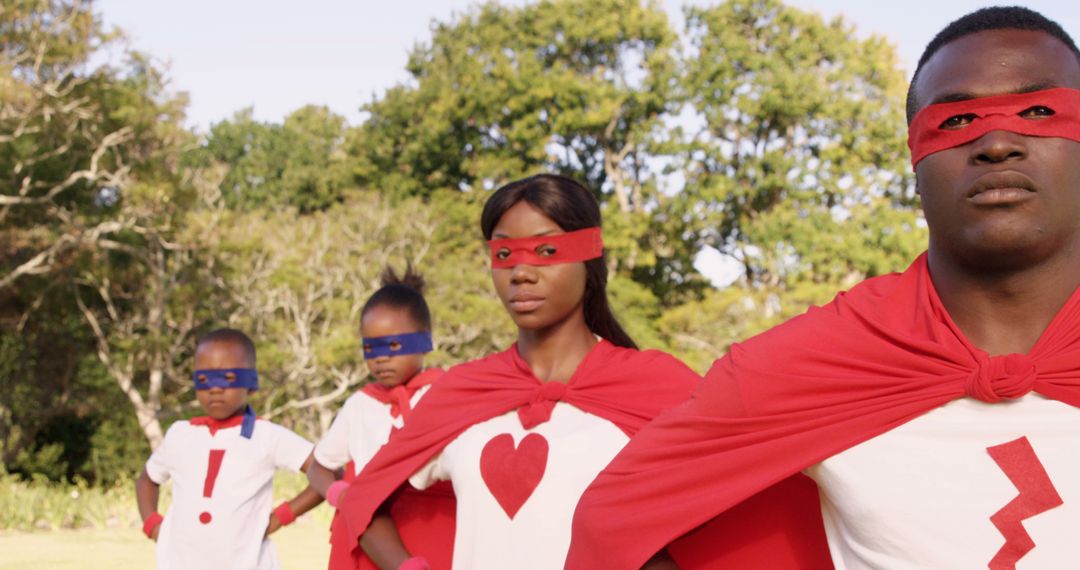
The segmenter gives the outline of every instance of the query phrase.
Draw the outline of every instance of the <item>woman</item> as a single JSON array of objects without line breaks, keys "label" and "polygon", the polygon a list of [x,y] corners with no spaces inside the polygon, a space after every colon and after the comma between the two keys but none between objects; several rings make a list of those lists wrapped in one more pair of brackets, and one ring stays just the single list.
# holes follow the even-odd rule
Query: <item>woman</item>
[{"label": "woman", "polygon": [[497,293],[518,328],[518,342],[504,352],[452,368],[435,384],[405,426],[370,462],[347,493],[341,507],[351,534],[380,568],[427,568],[424,552],[408,552],[401,543],[391,520],[380,512],[380,506],[407,481],[420,488],[449,479],[458,498],[453,558],[453,568],[562,568],[569,542],[572,516],[581,493],[638,429],[665,409],[685,400],[700,378],[682,363],[660,351],[639,351],[610,311],[606,294],[607,269],[603,257],[599,206],[590,192],[572,179],[542,174],[497,189],[485,206],[480,223],[492,255],[492,279]]}]

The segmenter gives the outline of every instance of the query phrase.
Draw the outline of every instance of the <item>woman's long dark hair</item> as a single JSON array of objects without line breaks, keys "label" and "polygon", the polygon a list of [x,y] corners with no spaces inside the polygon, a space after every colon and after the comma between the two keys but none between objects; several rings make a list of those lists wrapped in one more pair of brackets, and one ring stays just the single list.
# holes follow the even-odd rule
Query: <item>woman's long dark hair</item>
[{"label": "woman's long dark hair", "polygon": [[[584,186],[569,178],[556,175],[542,174],[512,182],[496,190],[486,203],[481,218],[481,228],[485,239],[490,241],[495,227],[505,212],[519,202],[524,201],[543,213],[566,232],[601,226],[601,216],[599,206],[594,196]],[[637,349],[637,345],[620,325],[612,312],[607,299],[606,288],[608,271],[605,259],[602,257],[584,262],[587,274],[584,298],[584,315],[587,326],[595,334],[618,346]]]}]

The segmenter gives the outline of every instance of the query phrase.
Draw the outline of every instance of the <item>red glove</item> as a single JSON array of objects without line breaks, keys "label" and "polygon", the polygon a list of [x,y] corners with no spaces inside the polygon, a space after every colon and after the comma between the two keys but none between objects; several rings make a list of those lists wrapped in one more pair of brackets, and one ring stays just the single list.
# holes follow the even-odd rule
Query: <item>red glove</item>
[{"label": "red glove", "polygon": [[278,519],[282,526],[287,526],[296,520],[296,516],[288,502],[286,501],[277,507],[273,512],[277,519]]},{"label": "red glove", "polygon": [[153,539],[153,531],[163,522],[163,517],[158,512],[154,512],[144,520],[142,529],[147,538]]}]

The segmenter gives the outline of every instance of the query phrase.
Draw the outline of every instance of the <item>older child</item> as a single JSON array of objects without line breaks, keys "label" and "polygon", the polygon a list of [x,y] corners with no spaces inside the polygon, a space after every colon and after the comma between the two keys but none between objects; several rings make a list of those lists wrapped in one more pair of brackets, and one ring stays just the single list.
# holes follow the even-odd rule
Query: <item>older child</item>
[{"label": "older child", "polygon": [[[158,570],[227,568],[264,570],[280,568],[269,535],[321,502],[321,497],[309,487],[292,499],[272,509],[272,481],[275,470],[285,468],[296,471],[306,468],[312,444],[284,427],[257,418],[247,401],[250,392],[258,389],[255,346],[248,336],[234,329],[218,329],[201,338],[196,349],[193,375],[198,403],[208,415],[174,423],[147,462],[136,484],[137,499],[146,535],[157,542],[157,566]],[[164,518],[157,512],[160,485],[173,479],[173,501]]]},{"label": "older child", "polygon": [[572,516],[581,493],[638,429],[665,409],[687,399],[700,377],[674,358],[659,351],[639,351],[611,313],[606,296],[607,267],[604,261],[599,206],[590,192],[575,181],[559,176],[541,175],[508,184],[490,196],[481,219],[483,235],[490,242],[494,288],[519,331],[517,343],[504,352],[452,368],[433,388],[402,430],[381,449],[353,483],[341,507],[351,535],[382,568],[423,568],[428,552],[403,549],[392,521],[379,513],[379,506],[407,480],[419,487],[450,480],[458,498],[453,568],[505,568],[562,569],[569,542]]},{"label": "older child", "polygon": [[[373,380],[349,398],[313,452],[314,459],[307,471],[310,483],[331,505],[338,506],[355,469],[360,470],[386,442],[394,431],[404,426],[413,408],[443,370],[423,368],[424,354],[432,350],[431,315],[423,295],[424,279],[408,265],[404,275],[399,278],[390,267],[383,272],[381,288],[372,295],[361,312],[361,329],[364,358]],[[435,568],[449,568],[455,508],[452,491],[447,484],[422,492],[409,488],[396,498],[390,511],[406,544],[413,548],[434,552],[431,562]],[[342,518],[336,514],[331,529],[331,553],[329,567],[333,570],[346,570],[374,567],[348,536]],[[344,480],[337,480],[337,472],[344,469]]]}]

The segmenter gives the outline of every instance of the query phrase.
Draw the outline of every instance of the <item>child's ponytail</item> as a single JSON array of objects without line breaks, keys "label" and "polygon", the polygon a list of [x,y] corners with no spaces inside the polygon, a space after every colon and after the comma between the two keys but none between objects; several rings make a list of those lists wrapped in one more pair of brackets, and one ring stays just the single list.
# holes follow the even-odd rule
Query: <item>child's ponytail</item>
[{"label": "child's ponytail", "polygon": [[426,284],[423,275],[413,269],[411,263],[407,263],[404,273],[399,276],[395,270],[388,264],[381,276],[382,287],[373,294],[365,304],[362,310],[361,317],[375,306],[387,306],[408,310],[415,323],[424,331],[430,332],[432,328],[430,311],[422,293]]}]

